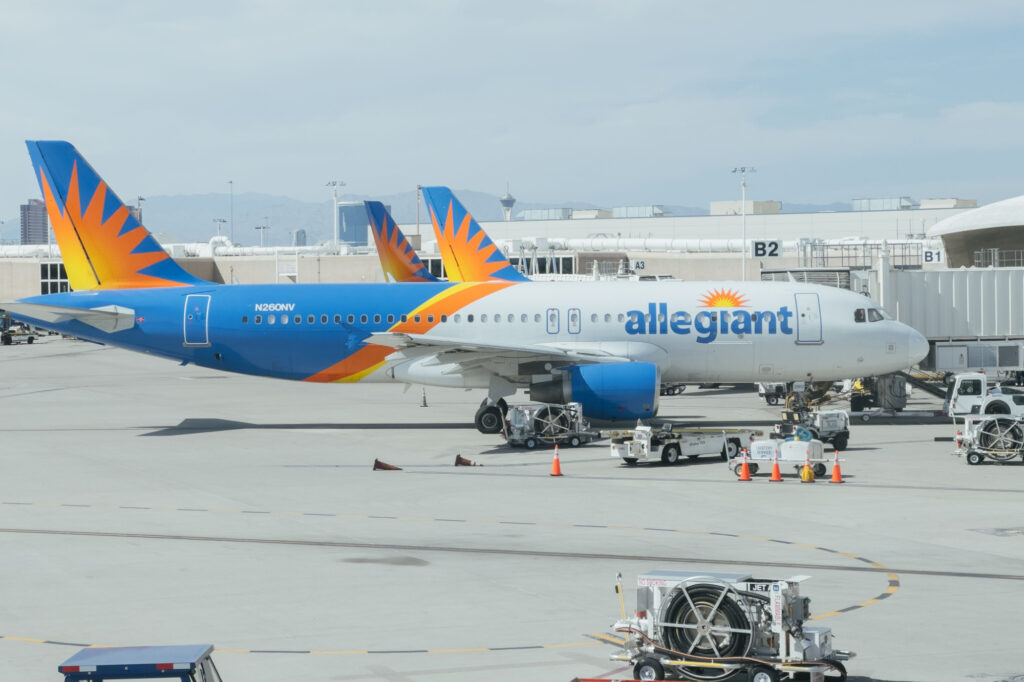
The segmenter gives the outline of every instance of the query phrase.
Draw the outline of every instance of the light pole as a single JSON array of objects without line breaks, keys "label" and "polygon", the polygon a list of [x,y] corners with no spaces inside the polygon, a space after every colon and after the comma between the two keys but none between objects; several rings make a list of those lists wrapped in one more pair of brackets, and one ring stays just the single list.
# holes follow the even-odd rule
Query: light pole
[{"label": "light pole", "polygon": [[141,226],[142,222],[141,203],[146,200],[143,196],[137,194],[136,213],[136,217],[137,221]]},{"label": "light pole", "polygon": [[347,185],[344,181],[333,180],[326,183],[326,186],[332,188],[334,223],[333,239],[336,248],[340,240],[339,229],[338,206],[338,188]]},{"label": "light pole", "polygon": [[260,248],[264,247],[264,236],[266,230],[270,229],[269,225],[263,224],[265,225],[257,225],[254,229],[260,231]]},{"label": "light pole", "polygon": [[233,231],[234,224],[233,203],[233,180],[228,181],[229,186],[230,218],[230,239],[233,245],[234,244]]},{"label": "light pole", "polygon": [[746,189],[746,174],[756,172],[756,168],[751,167],[742,166],[734,168],[731,172],[741,174],[741,211],[742,233],[741,278],[744,282],[746,279],[746,274],[745,267],[747,254],[746,233],[745,193]]},{"label": "light pole", "polygon": [[223,224],[227,222],[225,219],[220,218],[216,218],[212,221],[216,223],[217,235],[220,236]]}]

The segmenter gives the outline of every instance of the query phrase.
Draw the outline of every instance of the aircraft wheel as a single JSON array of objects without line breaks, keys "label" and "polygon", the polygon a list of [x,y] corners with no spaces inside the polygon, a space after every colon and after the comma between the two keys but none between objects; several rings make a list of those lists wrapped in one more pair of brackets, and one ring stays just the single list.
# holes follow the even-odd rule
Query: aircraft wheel
[{"label": "aircraft wheel", "polygon": [[481,433],[488,434],[501,433],[503,418],[500,410],[496,405],[482,406],[476,413],[474,421],[476,427]]}]

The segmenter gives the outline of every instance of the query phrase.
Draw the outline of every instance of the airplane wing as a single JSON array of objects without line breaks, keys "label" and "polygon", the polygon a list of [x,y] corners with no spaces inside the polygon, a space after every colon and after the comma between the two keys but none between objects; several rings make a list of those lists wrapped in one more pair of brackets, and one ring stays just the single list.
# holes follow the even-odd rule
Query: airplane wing
[{"label": "airplane wing", "polygon": [[81,308],[44,304],[13,302],[0,303],[0,308],[9,312],[16,318],[26,317],[43,322],[57,323],[77,320],[103,331],[110,333],[133,328],[135,323],[135,310],[126,307],[111,305],[94,308]]},{"label": "airplane wing", "polygon": [[429,347],[440,353],[453,352],[467,352],[482,355],[507,355],[512,354],[530,358],[552,358],[578,362],[600,363],[629,362],[628,358],[595,348],[562,344],[521,345],[489,343],[398,332],[376,332],[371,335],[372,343],[399,349],[407,349],[421,347]]}]

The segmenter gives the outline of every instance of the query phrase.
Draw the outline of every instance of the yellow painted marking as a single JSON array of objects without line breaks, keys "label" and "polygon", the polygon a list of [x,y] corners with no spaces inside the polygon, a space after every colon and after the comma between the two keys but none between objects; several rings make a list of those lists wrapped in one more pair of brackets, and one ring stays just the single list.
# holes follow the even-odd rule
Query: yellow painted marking
[{"label": "yellow painted marking", "polygon": [[43,639],[29,638],[10,636],[5,636],[4,639],[15,641],[35,643],[44,643],[46,640]]},{"label": "yellow painted marking", "polygon": [[887,576],[888,580],[893,581],[897,581],[897,583],[900,579],[898,575],[893,573],[888,573]]},{"label": "yellow painted marking", "polygon": [[859,560],[862,558],[858,556],[857,555],[845,552],[835,552],[838,554],[842,556],[844,556],[848,558]]},{"label": "yellow painted marking", "polygon": [[840,611],[833,611],[817,615],[811,617],[810,620],[816,620],[834,616],[840,615]]},{"label": "yellow painted marking", "polygon": [[618,638],[603,634],[597,633],[593,633],[588,636],[593,638],[609,644],[622,645],[626,643],[625,639]]},{"label": "yellow painted marking", "polygon": [[859,604],[858,606],[865,607],[879,602],[880,600],[876,598],[873,598]]},{"label": "yellow painted marking", "polygon": [[899,587],[897,586],[889,586],[885,591],[886,594],[892,594],[898,591]]}]

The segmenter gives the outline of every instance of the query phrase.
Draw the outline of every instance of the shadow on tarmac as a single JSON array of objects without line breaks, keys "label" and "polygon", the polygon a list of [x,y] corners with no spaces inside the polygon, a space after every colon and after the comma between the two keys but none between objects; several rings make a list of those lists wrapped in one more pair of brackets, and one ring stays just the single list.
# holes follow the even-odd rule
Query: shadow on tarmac
[{"label": "shadow on tarmac", "polygon": [[475,429],[474,425],[468,422],[448,423],[427,422],[419,423],[397,423],[393,422],[369,423],[280,423],[261,424],[221,419],[201,418],[187,418],[175,426],[149,427],[156,430],[140,435],[147,436],[176,436],[250,429],[259,430],[306,430],[311,429],[334,430],[436,430],[459,429]]}]

